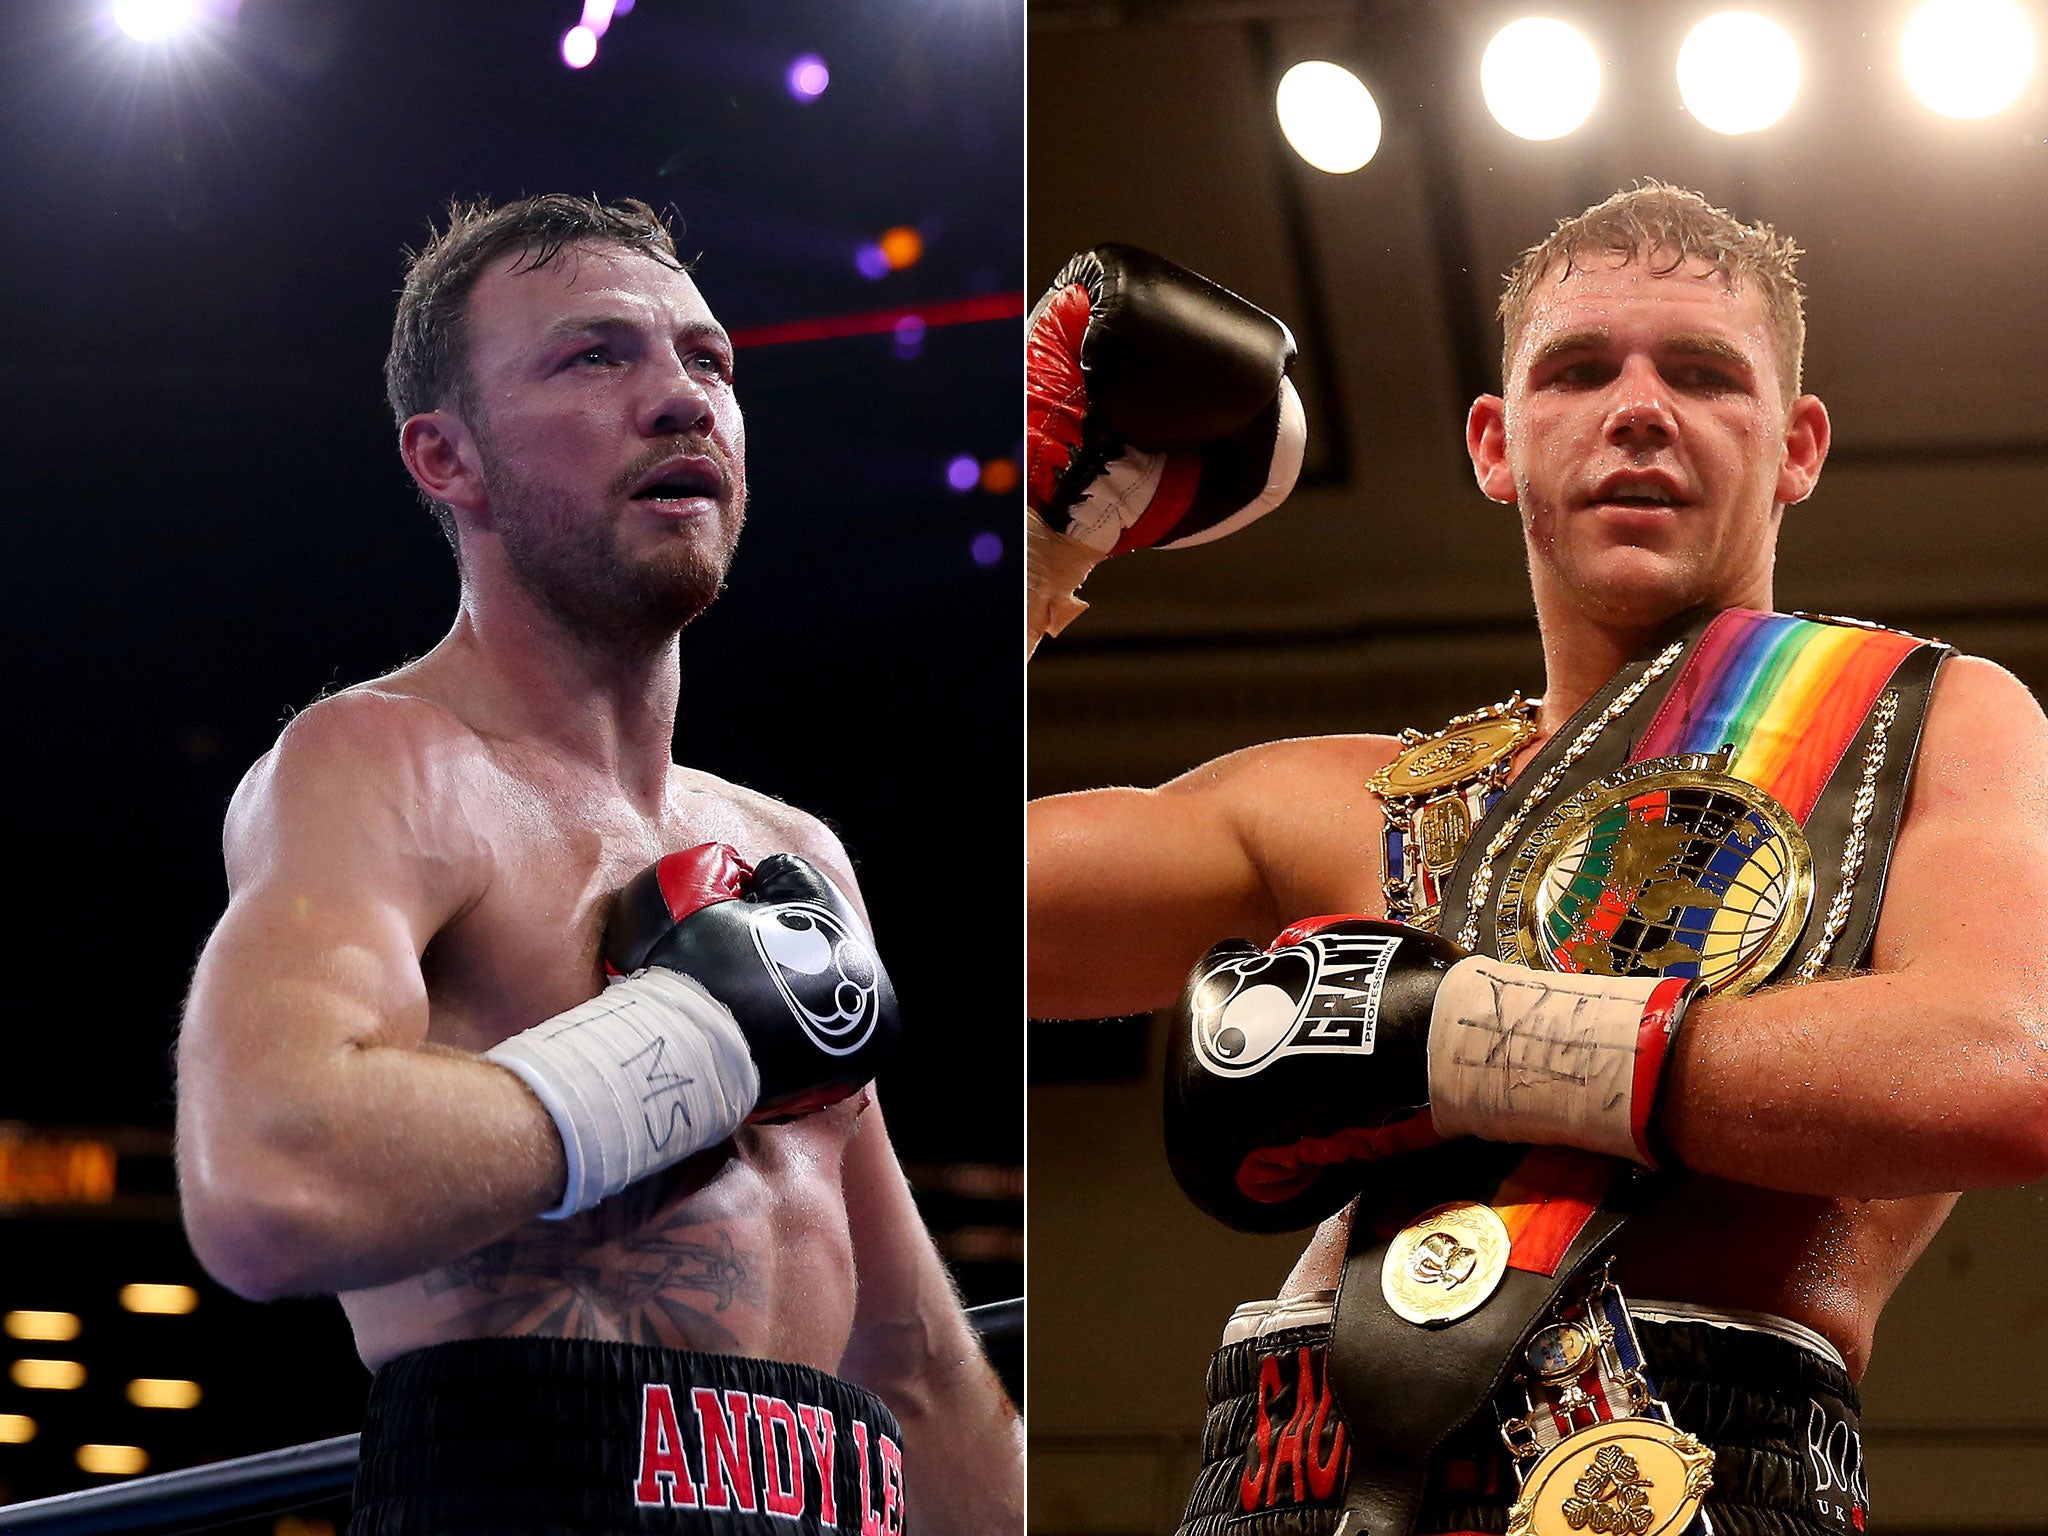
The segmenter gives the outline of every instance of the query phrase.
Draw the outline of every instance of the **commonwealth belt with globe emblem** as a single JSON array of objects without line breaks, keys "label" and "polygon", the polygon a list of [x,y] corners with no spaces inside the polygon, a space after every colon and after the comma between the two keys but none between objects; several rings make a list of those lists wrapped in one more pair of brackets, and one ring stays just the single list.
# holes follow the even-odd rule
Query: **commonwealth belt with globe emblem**
[{"label": "commonwealth belt with globe emblem", "polygon": [[[1738,995],[1772,980],[1812,980],[1865,960],[1932,681],[1947,647],[1854,621],[1729,609],[1684,620],[1621,670],[1509,782],[1508,705],[1460,718],[1434,737],[1415,737],[1371,785],[1388,809],[1388,915],[1433,927],[1466,948],[1541,970],[1697,979],[1711,995]],[[1333,1334],[1333,1371],[1377,1371],[1372,1392],[1399,1390],[1386,1368],[1400,1328],[1431,1330],[1447,1346],[1442,1366],[1504,1383],[1496,1407],[1521,1485],[1510,1536],[1707,1536],[1713,1453],[1673,1422],[1644,1366],[1622,1298],[1599,1263],[1625,1216],[1614,1199],[1637,1172],[1598,1155],[1554,1147],[1516,1150],[1482,1172],[1419,1173],[1408,1224],[1354,1222],[1350,1265],[1371,1266],[1379,1286],[1353,1285],[1349,1266]],[[1353,1481],[1346,1508],[1388,1510],[1387,1496]],[[1442,810],[1425,826],[1423,808],[1455,799],[1468,818]],[[1463,750],[1464,732],[1497,752]]]}]

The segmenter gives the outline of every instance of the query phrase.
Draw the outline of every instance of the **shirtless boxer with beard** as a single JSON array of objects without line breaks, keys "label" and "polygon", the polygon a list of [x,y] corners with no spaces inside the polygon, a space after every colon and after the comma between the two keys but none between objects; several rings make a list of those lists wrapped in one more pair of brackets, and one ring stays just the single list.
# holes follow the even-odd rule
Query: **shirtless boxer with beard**
[{"label": "shirtless boxer with beard", "polygon": [[671,760],[679,713],[678,634],[718,593],[745,516],[745,442],[730,344],[650,209],[551,196],[462,209],[410,267],[386,372],[405,464],[458,552],[461,606],[449,635],[417,662],[318,702],[296,718],[235,794],[225,832],[231,904],[200,958],[179,1047],[180,1187],[193,1248],[217,1278],[247,1297],[338,1292],[374,1381],[352,1531],[786,1530],[791,1520],[900,1532],[910,1486],[919,1530],[1020,1530],[1021,1431],[911,1201],[869,1080],[895,1034],[894,1007],[844,850],[816,818]]}]

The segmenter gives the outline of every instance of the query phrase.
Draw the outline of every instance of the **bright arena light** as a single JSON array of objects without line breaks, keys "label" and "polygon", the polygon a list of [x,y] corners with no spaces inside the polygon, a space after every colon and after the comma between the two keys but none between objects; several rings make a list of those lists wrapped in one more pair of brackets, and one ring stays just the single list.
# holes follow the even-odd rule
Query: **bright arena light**
[{"label": "bright arena light", "polygon": [[112,9],[112,17],[117,27],[130,38],[140,43],[164,39],[190,28],[198,19],[198,0],[117,0]]},{"label": "bright arena light", "polygon": [[1706,127],[1723,134],[1736,135],[1759,131],[1775,124],[1791,108],[1801,82],[1798,48],[1789,34],[1776,22],[1749,12],[1724,12],[1707,18],[1694,27],[1681,46],[1677,63],[1678,86],[1685,108]]},{"label": "bright arena light", "polygon": [[807,102],[820,98],[830,84],[830,72],[825,62],[817,54],[805,54],[794,60],[786,71],[785,81],[788,92],[796,101]]},{"label": "bright arena light", "polygon": [[1303,159],[1316,168],[1334,174],[1348,174],[1367,164],[1377,152],[1382,136],[1382,117],[1368,89],[1355,75],[1338,64],[1308,60],[1291,67],[1282,78],[1276,94],[1277,115],[1288,142]]},{"label": "bright arena light", "polygon": [[1501,127],[1524,139],[1539,141],[1557,139],[1579,128],[1593,112],[1600,92],[1600,62],[1590,41],[1577,29],[1551,18],[1531,17],[1514,21],[1497,32],[1485,51],[1481,65],[1482,92],[1489,110]]},{"label": "bright arena light", "polygon": [[570,68],[579,70],[588,66],[595,58],[597,51],[597,34],[588,26],[579,23],[566,31],[561,40],[561,57]]},{"label": "bright arena light", "polygon": [[1911,16],[1902,35],[1901,54],[1905,77],[1916,96],[1935,112],[1958,120],[1987,117],[2013,105],[2031,77],[2035,61],[2035,42],[2025,12],[2011,0],[1929,0]]}]

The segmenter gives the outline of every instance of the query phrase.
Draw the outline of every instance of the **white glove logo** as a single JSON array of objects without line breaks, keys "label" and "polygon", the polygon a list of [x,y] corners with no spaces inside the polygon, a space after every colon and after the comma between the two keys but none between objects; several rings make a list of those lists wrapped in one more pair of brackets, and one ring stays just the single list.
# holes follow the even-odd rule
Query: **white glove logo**
[{"label": "white glove logo", "polygon": [[878,963],[864,934],[850,930],[833,911],[813,903],[781,903],[749,911],[755,949],[783,999],[814,1045],[829,1056],[849,1056],[870,1039],[879,1016]]},{"label": "white glove logo", "polygon": [[1379,997],[1398,939],[1387,935],[1317,934],[1270,954],[1247,956],[1225,962],[1202,980],[1191,1007],[1193,1045],[1205,1068],[1220,1077],[1251,1076],[1284,1056],[1309,1053],[1371,1053],[1374,1045]]}]

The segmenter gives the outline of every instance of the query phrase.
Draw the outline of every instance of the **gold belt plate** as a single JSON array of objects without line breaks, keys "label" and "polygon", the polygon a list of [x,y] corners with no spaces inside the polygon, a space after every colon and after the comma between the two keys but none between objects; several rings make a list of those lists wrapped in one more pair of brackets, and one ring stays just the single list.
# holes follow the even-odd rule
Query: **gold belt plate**
[{"label": "gold belt plate", "polygon": [[1801,827],[1769,792],[1720,771],[1721,757],[1696,755],[1635,763],[1588,784],[1542,821],[1522,844],[1503,879],[1496,913],[1497,953],[1503,959],[1541,969],[1610,975],[1693,974],[1718,995],[1738,995],[1767,980],[1796,942],[1812,906],[1814,884],[1811,852]]},{"label": "gold belt plate", "polygon": [[1436,735],[1410,745],[1368,780],[1368,788],[1382,797],[1423,795],[1465,781],[1506,760],[1536,732],[1533,721],[1521,715],[1509,715],[1452,726]]},{"label": "gold belt plate", "polygon": [[1470,1201],[1454,1201],[1426,1210],[1396,1236],[1384,1256],[1382,1274],[1383,1294],[1391,1310],[1407,1321],[1424,1326],[1447,1324],[1472,1313],[1493,1294],[1506,1270],[1511,1240],[1501,1217],[1490,1206]]},{"label": "gold belt plate", "polygon": [[1712,1483],[1713,1452],[1693,1436],[1652,1418],[1621,1418],[1580,1430],[1556,1444],[1535,1463],[1510,1511],[1506,1536],[1677,1536],[1691,1523]]}]

